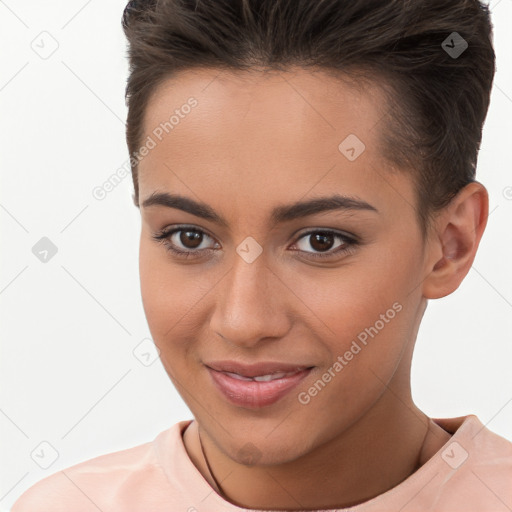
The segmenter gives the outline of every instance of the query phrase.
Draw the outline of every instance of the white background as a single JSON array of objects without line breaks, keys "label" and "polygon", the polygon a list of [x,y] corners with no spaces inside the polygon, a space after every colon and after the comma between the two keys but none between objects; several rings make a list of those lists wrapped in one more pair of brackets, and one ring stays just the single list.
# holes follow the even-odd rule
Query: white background
[{"label": "white background", "polygon": [[[103,184],[126,160],[124,87],[128,72],[125,41],[120,22],[125,2],[117,0],[24,1],[0,1],[1,66],[0,79],[1,174],[0,217],[2,239],[0,283],[1,322],[0,411],[1,453],[0,508],[7,509],[24,490],[43,477],[87,459],[147,442],[176,422],[193,417],[173,387],[158,359],[146,367],[132,354],[135,347],[149,335],[140,297],[138,269],[139,213],[132,203],[133,184],[129,175],[102,201],[93,198],[92,189]],[[449,297],[430,302],[418,337],[412,372],[413,397],[420,408],[431,417],[453,417],[474,413],[493,431],[512,441],[512,235],[512,202],[504,192],[512,187],[512,31],[512,0],[491,1],[498,69],[479,159],[478,178],[490,192],[490,218],[475,263],[461,287]],[[47,469],[40,468],[30,455],[45,440],[58,451],[58,459]],[[40,238],[47,237],[59,248],[57,254],[44,264],[31,251]],[[44,60],[32,48],[44,37],[46,51],[58,43],[57,51]]]}]

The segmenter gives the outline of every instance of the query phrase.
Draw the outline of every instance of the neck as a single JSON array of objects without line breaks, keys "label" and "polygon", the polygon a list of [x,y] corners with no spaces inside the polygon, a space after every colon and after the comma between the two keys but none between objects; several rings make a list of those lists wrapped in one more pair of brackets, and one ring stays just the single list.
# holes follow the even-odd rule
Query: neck
[{"label": "neck", "polygon": [[[236,463],[222,452],[202,428],[200,439],[197,422],[193,422],[185,432],[184,442],[192,461],[211,486],[228,501],[238,506],[246,508],[271,509],[337,508],[357,505],[383,493],[399,484],[418,469],[449,439],[450,435],[438,427],[409,400],[399,397],[388,389],[371,409],[349,428],[322,445],[298,459],[274,466],[246,466]],[[202,456],[200,440],[202,444],[208,465]]]}]

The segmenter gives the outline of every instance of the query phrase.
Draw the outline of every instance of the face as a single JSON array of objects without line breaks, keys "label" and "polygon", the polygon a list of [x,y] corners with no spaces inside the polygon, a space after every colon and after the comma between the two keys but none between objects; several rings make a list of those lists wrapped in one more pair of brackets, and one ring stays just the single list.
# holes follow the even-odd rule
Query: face
[{"label": "face", "polygon": [[[425,304],[418,285],[424,277],[424,247],[415,211],[416,195],[411,175],[391,169],[379,153],[379,139],[387,106],[377,89],[358,90],[326,74],[298,69],[280,73],[231,73],[208,70],[187,71],[161,84],[148,105],[144,125],[148,152],[139,165],[139,192],[142,227],[140,243],[141,292],[148,324],[165,369],[203,431],[233,460],[242,460],[244,447],[254,446],[262,465],[289,462],[343,433],[371,409],[390,383],[396,382],[395,391],[407,398],[411,349]],[[272,362],[293,374],[292,367],[308,369],[270,382],[245,381],[208,368],[223,360],[247,364]]]}]

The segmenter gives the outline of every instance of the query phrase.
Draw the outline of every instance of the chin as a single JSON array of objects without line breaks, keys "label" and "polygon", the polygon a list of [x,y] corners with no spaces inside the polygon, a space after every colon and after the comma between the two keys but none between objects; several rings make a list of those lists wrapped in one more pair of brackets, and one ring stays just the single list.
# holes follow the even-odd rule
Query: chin
[{"label": "chin", "polygon": [[[222,438],[213,437],[214,442],[225,455],[238,464],[249,467],[254,466],[271,466],[289,463],[308,453],[312,449],[310,445],[313,441],[304,434],[300,435],[302,429],[298,428],[296,432],[290,432],[283,426],[277,428],[279,434],[274,431],[276,423],[272,422],[271,426],[269,425],[259,431],[254,426],[251,433],[243,433],[243,430],[235,430],[236,427],[228,434],[221,429]],[[304,444],[308,440],[308,445]]]}]

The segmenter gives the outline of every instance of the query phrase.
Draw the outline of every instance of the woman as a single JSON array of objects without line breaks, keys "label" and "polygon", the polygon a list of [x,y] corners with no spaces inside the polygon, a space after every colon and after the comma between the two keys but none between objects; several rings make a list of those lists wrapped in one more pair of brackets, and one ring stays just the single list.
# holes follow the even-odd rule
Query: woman
[{"label": "woman", "polygon": [[18,500],[12,511],[47,510],[187,510],[210,511],[271,510],[435,511],[508,510],[512,507],[512,443],[487,429],[475,415],[431,419],[416,406],[411,398],[410,369],[415,340],[428,300],[444,297],[456,290],[470,269],[486,225],[489,194],[475,178],[477,155],[495,69],[488,9],[475,0],[437,1],[299,0],[131,1],[123,16],[131,67],[126,91],[128,100],[127,141],[131,159],[135,204],[141,212],[140,273],[144,310],[163,365],[195,419],[181,421],[146,444],[86,461],[39,481]]}]

